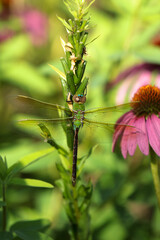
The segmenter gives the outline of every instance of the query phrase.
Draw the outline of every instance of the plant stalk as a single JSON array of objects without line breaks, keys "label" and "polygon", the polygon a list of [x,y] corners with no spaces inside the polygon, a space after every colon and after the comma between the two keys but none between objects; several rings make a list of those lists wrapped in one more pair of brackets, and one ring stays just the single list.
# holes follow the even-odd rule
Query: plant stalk
[{"label": "plant stalk", "polygon": [[154,149],[150,148],[151,164],[151,168],[153,179],[155,190],[158,202],[159,207],[160,209],[160,183],[159,168],[159,160],[156,154],[153,150]]},{"label": "plant stalk", "polygon": [[5,183],[2,183],[2,195],[4,204],[5,204],[2,208],[2,230],[5,231],[6,231],[7,219],[7,214],[6,199],[6,187]]}]

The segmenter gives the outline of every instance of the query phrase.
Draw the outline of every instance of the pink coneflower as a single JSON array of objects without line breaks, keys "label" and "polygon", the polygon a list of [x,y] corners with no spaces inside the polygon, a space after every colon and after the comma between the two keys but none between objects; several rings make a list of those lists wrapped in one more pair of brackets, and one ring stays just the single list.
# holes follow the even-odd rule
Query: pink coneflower
[{"label": "pink coneflower", "polygon": [[147,85],[146,86],[140,87],[137,92],[133,96],[131,104],[132,110],[124,114],[116,123],[123,124],[133,126],[133,128],[128,126],[122,126],[116,125],[113,140],[112,150],[114,151],[117,140],[120,139],[120,145],[122,154],[125,159],[127,157],[127,153],[132,156],[134,155],[137,145],[141,152],[145,155],[149,155],[149,145],[159,157],[160,155],[160,98],[160,88],[155,86]]},{"label": "pink coneflower", "polygon": [[124,103],[127,99],[131,100],[138,89],[143,86],[150,84],[160,87],[160,66],[159,64],[147,63],[141,63],[143,64],[138,64],[133,66],[130,68],[119,74],[115,80],[116,83],[123,81],[119,89],[118,90],[116,97],[116,104],[120,104]]}]

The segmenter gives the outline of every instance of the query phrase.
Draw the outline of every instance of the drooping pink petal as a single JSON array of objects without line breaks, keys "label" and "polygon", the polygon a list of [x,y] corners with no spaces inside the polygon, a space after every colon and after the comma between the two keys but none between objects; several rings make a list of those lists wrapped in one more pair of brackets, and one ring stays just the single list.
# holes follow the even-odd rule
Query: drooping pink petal
[{"label": "drooping pink petal", "polygon": [[149,139],[149,142],[151,146],[157,155],[160,156],[160,137],[159,137],[152,121],[152,116],[154,115],[152,115],[148,117],[146,122],[146,126]]},{"label": "drooping pink petal", "polygon": [[[120,142],[121,150],[122,154],[125,159],[127,157],[128,147],[128,140],[131,133],[132,135],[132,129],[133,131],[132,127],[126,126],[122,136],[121,143]],[[133,120],[132,118],[128,123],[128,125],[132,126]]]},{"label": "drooping pink petal", "polygon": [[[134,155],[137,145],[137,135],[136,137],[137,132],[136,128],[132,127],[134,128],[131,127],[127,127],[130,128],[130,133],[128,137],[127,147],[128,149],[128,153],[132,156]],[[135,119],[132,119],[129,123],[129,125],[134,126],[135,126]]]},{"label": "drooping pink petal", "polygon": [[[113,151],[114,151],[116,143],[118,139],[121,135],[123,132],[125,128],[125,126],[120,125],[116,125],[115,130],[113,137],[112,150]],[[130,111],[126,113],[120,117],[116,123],[117,124],[128,124],[128,121],[133,118],[134,115],[132,111]]]},{"label": "drooping pink petal", "polygon": [[115,133],[114,131],[112,146],[112,151],[114,151],[115,150],[115,146],[118,139],[121,135],[123,132],[125,127],[123,126],[118,126],[120,127],[116,128]]},{"label": "drooping pink petal", "polygon": [[135,126],[137,129],[137,142],[141,152],[145,155],[148,155],[149,153],[149,146],[148,137],[146,129],[146,125],[145,118],[146,117],[142,116],[138,118],[137,117],[135,122]]},{"label": "drooping pink petal", "polygon": [[128,121],[136,116],[134,115],[133,111],[128,111],[130,112],[127,112],[120,117],[117,121],[116,124],[128,124]]},{"label": "drooping pink petal", "polygon": [[160,139],[160,120],[154,113],[151,117],[152,121],[153,124],[156,132]]}]

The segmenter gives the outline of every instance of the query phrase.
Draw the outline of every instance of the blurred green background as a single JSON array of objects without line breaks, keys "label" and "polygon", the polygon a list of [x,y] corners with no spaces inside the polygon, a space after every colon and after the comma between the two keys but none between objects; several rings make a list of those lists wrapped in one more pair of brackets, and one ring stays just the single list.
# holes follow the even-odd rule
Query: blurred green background
[{"label": "blurred green background", "polygon": [[[60,36],[65,40],[67,35],[64,28],[58,19],[57,15],[66,19],[71,18],[62,0],[47,0],[43,1],[35,0],[0,0],[0,155],[7,157],[8,164],[15,162],[25,155],[48,147],[41,136],[38,128],[24,128],[15,122],[22,117],[23,110],[14,100],[18,94],[30,96],[45,101],[63,105],[64,103],[61,86],[58,76],[47,64],[51,64],[62,70],[59,59],[64,54],[60,42]],[[92,201],[90,209],[91,223],[91,228],[93,235],[93,240],[146,240],[150,239],[155,240],[160,239],[160,230],[159,226],[160,216],[154,191],[150,169],[149,158],[143,156],[138,150],[134,156],[124,160],[117,148],[116,154],[111,152],[112,134],[102,129],[87,128],[89,130],[82,129],[80,135],[79,157],[85,155],[91,147],[95,146],[93,153],[87,161],[83,175],[84,181],[91,179],[94,186]],[[106,84],[113,81],[117,75],[128,67],[138,63],[148,62],[154,64],[160,64],[160,51],[158,41],[154,45],[152,40],[160,34],[160,0],[106,0],[97,0],[90,9],[91,16],[89,42],[96,37],[99,36],[95,41],[87,45],[87,66],[86,75],[90,77],[87,95],[86,109],[91,108],[115,105],[116,92],[121,84],[118,84],[106,92]],[[63,208],[63,200],[60,192],[56,187],[52,190],[15,187],[8,188],[7,195],[9,207],[9,224],[19,220],[32,220],[42,218],[50,219],[52,223],[50,230],[54,240],[69,239],[68,230],[68,221]],[[55,152],[29,167],[23,172],[22,177],[31,177],[47,181],[53,184],[59,177],[55,164],[59,159],[59,155]],[[64,136],[60,137],[62,131],[58,127],[53,134],[65,148]],[[109,116],[111,122],[115,122],[119,115],[115,114]]]}]

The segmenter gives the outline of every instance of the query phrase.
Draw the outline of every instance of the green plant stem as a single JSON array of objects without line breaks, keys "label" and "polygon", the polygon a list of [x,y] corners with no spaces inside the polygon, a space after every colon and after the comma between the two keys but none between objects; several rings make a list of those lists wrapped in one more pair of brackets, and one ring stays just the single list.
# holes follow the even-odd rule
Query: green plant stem
[{"label": "green plant stem", "polygon": [[79,216],[80,218],[79,212],[77,200],[77,192],[76,187],[72,187],[73,191],[73,201],[74,209],[75,213],[76,221],[73,225],[73,230],[75,238],[75,240],[80,240],[79,235]]},{"label": "green plant stem", "polygon": [[3,201],[5,204],[2,209],[2,230],[5,231],[6,231],[7,219],[7,215],[6,200],[6,187],[5,183],[2,183],[2,193]]},{"label": "green plant stem", "polygon": [[159,207],[160,209],[160,183],[159,168],[159,162],[158,162],[159,160],[156,154],[153,150],[154,149],[150,148],[151,164],[151,168],[153,179],[155,189],[158,202]]},{"label": "green plant stem", "polygon": [[[73,186],[71,182],[72,193],[73,195],[73,201],[72,201],[74,212],[75,218],[75,222],[71,222],[72,226],[72,232],[75,240],[80,240],[79,235],[79,222],[80,214],[78,206],[77,197],[78,195],[76,186]],[[74,151],[70,150],[70,155],[69,153],[70,159],[70,166],[72,166],[73,158],[73,152]]]}]

